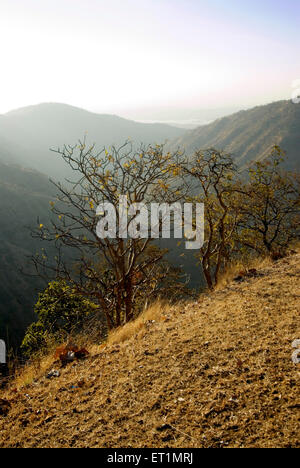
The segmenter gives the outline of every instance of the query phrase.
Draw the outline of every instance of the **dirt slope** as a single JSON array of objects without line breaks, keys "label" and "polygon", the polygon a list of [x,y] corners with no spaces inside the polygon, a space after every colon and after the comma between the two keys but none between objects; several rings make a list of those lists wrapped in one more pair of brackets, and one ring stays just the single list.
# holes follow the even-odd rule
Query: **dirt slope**
[{"label": "dirt slope", "polygon": [[15,394],[12,390],[0,396],[10,399],[12,407],[6,417],[0,415],[0,447],[300,447],[299,409],[300,405],[299,379],[300,365],[292,363],[292,341],[300,338],[299,308],[300,304],[300,255],[297,254],[259,271],[259,276],[240,283],[233,282],[224,290],[201,297],[198,303],[167,310],[160,321],[147,322],[134,337],[124,343],[92,353],[87,360],[62,369],[60,377],[48,381],[44,376]]}]

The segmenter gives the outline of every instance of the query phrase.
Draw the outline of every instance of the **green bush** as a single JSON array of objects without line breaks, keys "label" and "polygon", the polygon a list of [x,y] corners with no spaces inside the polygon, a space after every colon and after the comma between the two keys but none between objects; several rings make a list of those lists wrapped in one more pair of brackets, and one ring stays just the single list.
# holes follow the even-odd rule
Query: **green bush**
[{"label": "green bush", "polygon": [[52,281],[48,286],[44,292],[39,295],[39,298],[35,306],[35,313],[37,317],[37,321],[29,326],[26,332],[21,348],[25,355],[29,356],[43,349],[50,339],[57,339],[64,334],[68,334],[79,331],[82,329],[88,318],[93,316],[98,307],[88,300],[77,294],[65,281]]}]

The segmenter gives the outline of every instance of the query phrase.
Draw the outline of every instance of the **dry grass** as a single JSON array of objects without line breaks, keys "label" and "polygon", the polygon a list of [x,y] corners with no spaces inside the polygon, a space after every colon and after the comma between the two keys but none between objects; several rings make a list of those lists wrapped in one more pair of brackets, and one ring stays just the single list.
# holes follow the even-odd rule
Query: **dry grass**
[{"label": "dry grass", "polygon": [[53,358],[57,348],[69,342],[75,342],[79,348],[84,348],[89,342],[89,347],[93,353],[93,350],[99,350],[99,345],[93,344],[96,342],[101,342],[104,340],[103,333],[96,329],[96,324],[91,323],[87,329],[83,330],[80,334],[74,335],[74,333],[68,334],[67,332],[63,332],[60,336],[52,337],[49,336],[44,346],[42,351],[33,356],[25,365],[17,365],[14,373],[14,377],[9,386],[17,390],[22,390],[39,378],[45,375],[49,370],[53,368],[54,360]]},{"label": "dry grass", "polygon": [[10,386],[18,390],[22,390],[25,387],[30,386],[36,379],[40,378],[45,375],[46,371],[53,365],[53,352],[52,355],[49,351],[49,354],[41,357],[38,357],[31,362],[30,362],[23,367],[19,368],[16,373],[15,377]]},{"label": "dry grass", "polygon": [[224,287],[228,286],[236,276],[237,276],[242,272],[247,271],[251,269],[262,269],[272,265],[272,261],[270,257],[260,258],[262,257],[250,258],[248,257],[243,260],[238,260],[229,265],[226,269],[221,276],[218,284],[216,288],[217,291],[224,289]]},{"label": "dry grass", "polygon": [[165,320],[165,314],[168,309],[168,304],[158,301],[156,302],[147,309],[135,320],[111,332],[108,337],[107,344],[108,346],[123,343],[131,338],[135,336],[141,337],[146,329],[147,323],[150,322],[161,322]]},{"label": "dry grass", "polygon": [[[291,342],[300,338],[299,305],[300,254],[269,265],[261,265],[258,278],[247,278],[241,283],[230,282],[224,289],[202,295],[198,302],[170,307],[159,303],[133,323],[109,336],[108,346],[90,347],[91,355],[87,360],[74,363],[60,370],[60,377],[49,380],[40,371],[30,384],[16,392],[13,386],[0,394],[0,398],[7,398],[12,406],[8,415],[0,418],[0,447],[249,447],[300,447],[299,404],[299,365],[293,364]],[[54,367],[50,359],[49,368]]]}]

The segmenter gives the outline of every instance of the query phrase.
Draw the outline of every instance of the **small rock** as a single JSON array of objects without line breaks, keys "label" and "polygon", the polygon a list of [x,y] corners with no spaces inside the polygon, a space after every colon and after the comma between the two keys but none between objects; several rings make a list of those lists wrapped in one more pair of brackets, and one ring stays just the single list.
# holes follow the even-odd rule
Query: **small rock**
[{"label": "small rock", "polygon": [[57,370],[53,369],[47,374],[46,378],[48,379],[60,377],[60,372]]}]

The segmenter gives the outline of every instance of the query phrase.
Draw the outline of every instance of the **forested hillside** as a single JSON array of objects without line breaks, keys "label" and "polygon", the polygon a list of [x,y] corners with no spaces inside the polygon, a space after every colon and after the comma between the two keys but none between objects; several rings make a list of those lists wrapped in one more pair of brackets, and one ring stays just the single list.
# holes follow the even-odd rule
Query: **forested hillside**
[{"label": "forested hillside", "polygon": [[33,304],[37,296],[36,288],[40,289],[43,285],[39,280],[23,275],[20,270],[27,265],[27,257],[41,249],[40,242],[31,238],[30,233],[26,227],[35,226],[38,215],[49,218],[49,204],[54,192],[46,176],[33,171],[0,163],[0,217],[1,221],[0,238],[0,336],[7,338],[9,334],[9,344],[14,345],[18,344],[24,333],[24,329],[33,319]]}]

